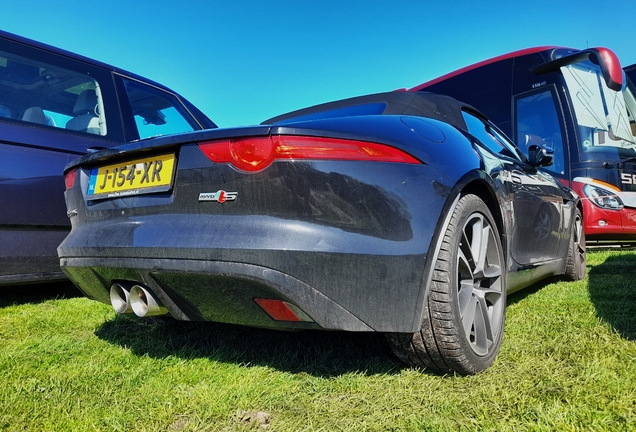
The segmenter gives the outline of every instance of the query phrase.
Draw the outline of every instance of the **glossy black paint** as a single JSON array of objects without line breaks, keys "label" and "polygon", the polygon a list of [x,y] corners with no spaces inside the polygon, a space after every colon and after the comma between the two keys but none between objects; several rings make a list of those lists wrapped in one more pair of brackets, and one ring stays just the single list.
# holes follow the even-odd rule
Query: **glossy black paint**
[{"label": "glossy black paint", "polygon": [[[466,131],[439,120],[398,114],[347,115],[330,119],[327,111],[357,104],[359,98],[316,109],[320,114],[307,121],[294,121],[295,114],[285,116],[281,123],[244,128],[208,130],[134,143],[86,156],[68,165],[66,172],[77,169],[75,185],[65,193],[73,229],[58,249],[62,269],[87,296],[109,304],[108,290],[113,282],[141,283],[150,288],[178,320],[209,320],[272,328],[314,328],[358,331],[413,332],[420,328],[424,299],[430,283],[432,258],[439,252],[438,242],[453,208],[462,192],[480,195],[497,219],[505,249],[508,291],[519,289],[548,275],[563,274],[577,197],[551,177],[540,173],[525,160],[495,155]],[[264,136],[271,135],[295,135],[366,140],[399,148],[420,160],[421,164],[313,160],[278,161],[258,173],[243,173],[226,164],[215,164],[205,157],[197,143],[228,137]],[[94,167],[174,150],[179,159],[173,191],[111,199],[87,200],[86,191],[90,170]],[[252,299],[256,297],[285,300],[303,310],[314,322],[273,321]],[[219,190],[238,192],[237,200],[224,203],[198,201],[199,194]],[[407,107],[413,94],[389,95]],[[363,104],[387,100],[386,93],[362,100]],[[512,252],[518,243],[525,245],[525,254]]]},{"label": "glossy black paint", "polygon": [[[136,80],[170,94],[175,95],[172,91],[159,84],[115,67],[15,35],[0,31],[0,51],[6,53],[91,77],[99,83],[108,122],[108,133],[101,136],[22,121],[21,115],[25,108],[34,104],[33,100],[12,100],[11,106],[7,106],[8,95],[0,91],[0,103],[5,111],[0,116],[0,285],[35,282],[45,279],[57,279],[65,277],[60,269],[56,248],[69,232],[70,228],[63,196],[64,188],[63,169],[71,161],[95,149],[109,148],[139,138],[123,87],[122,81],[124,77]],[[214,123],[188,102],[180,99],[199,129],[215,127]],[[0,79],[9,82],[14,76],[8,61],[3,66],[3,75]]]}]

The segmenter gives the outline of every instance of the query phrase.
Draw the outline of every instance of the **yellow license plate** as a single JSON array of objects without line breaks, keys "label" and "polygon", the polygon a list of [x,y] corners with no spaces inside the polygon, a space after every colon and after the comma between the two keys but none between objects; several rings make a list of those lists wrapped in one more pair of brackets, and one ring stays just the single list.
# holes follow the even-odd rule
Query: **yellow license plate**
[{"label": "yellow license plate", "polygon": [[90,199],[106,198],[160,192],[171,190],[175,163],[175,154],[167,154],[132,161],[95,168],[91,172],[87,194]]}]

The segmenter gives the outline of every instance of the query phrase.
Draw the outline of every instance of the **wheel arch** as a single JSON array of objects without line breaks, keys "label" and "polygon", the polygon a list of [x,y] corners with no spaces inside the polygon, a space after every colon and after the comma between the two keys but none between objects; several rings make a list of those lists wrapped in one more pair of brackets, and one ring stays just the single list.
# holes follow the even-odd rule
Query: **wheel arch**
[{"label": "wheel arch", "polygon": [[475,180],[466,185],[461,191],[460,194],[473,194],[479,197],[486,205],[489,209],[495,221],[503,247],[504,257],[507,261],[508,257],[507,236],[508,231],[504,219],[503,213],[495,192],[491,185],[483,181]]},{"label": "wheel arch", "polygon": [[583,204],[582,199],[579,199],[577,202],[576,207],[580,210],[581,216],[582,222],[583,220],[583,224],[585,227],[585,222],[586,218],[583,209]]},{"label": "wheel arch", "polygon": [[483,173],[473,172],[468,174],[458,182],[449,194],[447,202],[444,206],[428,250],[426,264],[424,271],[417,303],[420,312],[415,314],[416,320],[412,324],[414,331],[419,329],[423,317],[425,301],[428,295],[433,278],[434,264],[437,259],[445,233],[453,213],[461,197],[467,194],[474,194],[483,200],[495,220],[503,250],[504,260],[507,261],[509,255],[508,250],[507,231],[503,213],[497,195],[494,184],[491,184],[484,179]]},{"label": "wheel arch", "polygon": [[[446,372],[456,372],[464,375],[477,373],[490,366],[496,357],[502,340],[505,317],[506,288],[505,279],[504,251],[500,238],[492,227],[497,225],[503,226],[497,191],[491,190],[488,184],[473,177],[473,181],[466,182],[463,187],[454,188],[441,214],[427,261],[428,273],[423,281],[423,301],[419,326],[412,334],[396,333],[388,334],[387,339],[397,356],[408,364]],[[476,313],[463,316],[463,311],[469,311],[472,307]],[[473,289],[481,290],[481,296],[473,293]],[[489,300],[492,308],[486,305]],[[475,234],[475,228],[481,232]]]}]

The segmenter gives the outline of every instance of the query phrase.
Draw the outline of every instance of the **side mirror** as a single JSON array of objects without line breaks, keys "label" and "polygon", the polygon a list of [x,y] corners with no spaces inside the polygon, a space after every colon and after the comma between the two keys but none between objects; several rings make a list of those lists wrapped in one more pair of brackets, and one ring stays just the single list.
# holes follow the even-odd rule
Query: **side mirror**
[{"label": "side mirror", "polygon": [[552,165],[554,157],[554,150],[550,148],[539,145],[533,144],[528,147],[528,160],[530,165],[535,167],[542,166],[547,166]]}]

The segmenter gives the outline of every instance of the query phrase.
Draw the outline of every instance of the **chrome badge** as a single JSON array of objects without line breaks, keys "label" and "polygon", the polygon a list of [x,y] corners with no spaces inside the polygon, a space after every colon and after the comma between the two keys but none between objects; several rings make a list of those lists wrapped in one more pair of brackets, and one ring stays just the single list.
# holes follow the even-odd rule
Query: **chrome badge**
[{"label": "chrome badge", "polygon": [[227,201],[232,201],[237,200],[238,192],[227,192],[223,190],[218,190],[220,191],[209,193],[199,193],[199,202],[206,201],[224,203]]}]

